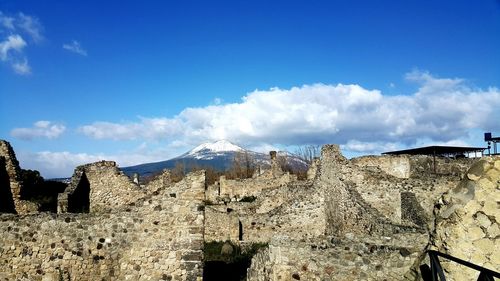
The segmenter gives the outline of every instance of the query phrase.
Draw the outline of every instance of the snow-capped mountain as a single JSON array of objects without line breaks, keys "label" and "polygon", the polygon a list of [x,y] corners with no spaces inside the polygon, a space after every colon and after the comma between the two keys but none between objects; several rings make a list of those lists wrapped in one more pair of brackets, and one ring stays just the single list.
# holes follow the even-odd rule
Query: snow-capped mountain
[{"label": "snow-capped mountain", "polygon": [[176,158],[186,158],[191,157],[197,159],[211,160],[218,156],[223,156],[228,153],[242,152],[246,151],[246,150],[228,141],[224,140],[220,140],[213,143],[204,143],[198,146],[186,153]]},{"label": "snow-capped mountain", "polygon": [[[238,153],[245,153],[258,165],[270,165],[270,157],[268,153],[260,153],[245,149],[226,140],[221,140],[211,143],[205,143],[201,144],[189,151],[177,157],[164,161],[153,163],[148,163],[122,168],[123,173],[130,175],[137,173],[141,176],[148,176],[159,172],[165,169],[171,169],[180,163],[188,170],[194,167],[211,167],[217,170],[222,171],[230,169],[234,159]],[[307,168],[307,164],[302,160],[294,156],[287,155],[287,162],[294,167]],[[287,152],[279,152],[278,155],[282,155]]]}]

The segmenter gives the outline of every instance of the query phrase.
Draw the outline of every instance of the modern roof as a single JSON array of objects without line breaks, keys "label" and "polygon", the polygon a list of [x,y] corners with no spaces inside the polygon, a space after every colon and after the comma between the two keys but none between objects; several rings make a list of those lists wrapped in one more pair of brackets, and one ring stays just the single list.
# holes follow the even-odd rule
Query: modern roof
[{"label": "modern roof", "polygon": [[386,152],[382,153],[388,155],[399,155],[403,154],[418,155],[454,155],[467,153],[474,152],[482,152],[488,148],[478,147],[467,147],[445,146],[426,146],[428,147],[423,147],[403,150]]}]

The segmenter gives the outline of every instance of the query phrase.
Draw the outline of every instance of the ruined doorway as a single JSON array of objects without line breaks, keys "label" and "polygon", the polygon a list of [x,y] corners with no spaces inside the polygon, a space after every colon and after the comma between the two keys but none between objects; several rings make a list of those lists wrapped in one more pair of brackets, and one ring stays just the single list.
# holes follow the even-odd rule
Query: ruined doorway
[{"label": "ruined doorway", "polygon": [[[247,270],[250,267],[252,258],[256,253],[264,244],[257,244],[247,245],[243,250],[238,243],[234,243],[229,241],[224,242],[220,241],[204,242],[203,271],[203,281],[237,281],[246,280]],[[232,251],[228,251],[227,245],[232,245]],[[224,246],[226,249],[222,250]]]},{"label": "ruined doorway", "polygon": [[246,261],[239,261],[231,263],[227,263],[223,261],[208,261],[204,262],[203,281],[235,281],[246,280],[246,272],[250,264],[250,260]]},{"label": "ruined doorway", "polygon": [[10,186],[10,179],[7,171],[5,158],[0,157],[0,213],[16,213],[13,196]]},{"label": "ruined doorway", "polygon": [[68,199],[68,212],[77,213],[88,213],[90,208],[90,184],[88,179],[85,173],[82,173],[80,180],[76,188],[73,193],[69,194]]}]

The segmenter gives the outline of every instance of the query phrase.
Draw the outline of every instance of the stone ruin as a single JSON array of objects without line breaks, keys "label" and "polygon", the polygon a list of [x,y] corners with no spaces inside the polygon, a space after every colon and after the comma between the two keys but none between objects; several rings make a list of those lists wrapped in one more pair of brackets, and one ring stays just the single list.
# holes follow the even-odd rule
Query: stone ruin
[{"label": "stone ruin", "polygon": [[[2,211],[7,214],[0,215],[0,280],[202,280],[204,243],[229,241],[244,248],[255,243],[267,243],[253,258],[247,273],[247,280],[420,280],[418,266],[427,261],[424,250],[433,249],[464,259],[499,272],[500,202],[500,158],[484,157],[480,159],[437,159],[437,174],[433,168],[431,158],[423,156],[367,156],[349,160],[343,157],[337,145],[323,146],[321,158],[314,160],[304,182],[282,172],[277,164],[246,180],[227,180],[223,178],[214,185],[206,186],[204,171],[191,173],[178,183],[172,183],[168,170],[146,185],[140,186],[121,172],[114,162],[102,161],[77,167],[69,185],[58,197],[58,214],[26,212],[16,195],[21,184],[12,172],[20,168],[8,143],[2,146],[0,161]],[[451,280],[470,280],[477,277],[477,273],[442,262]]]},{"label": "stone ruin", "polygon": [[10,144],[4,140],[0,140],[0,212],[20,214],[25,214],[35,212],[37,211],[38,207],[35,203],[21,199],[22,182],[20,178],[20,172],[19,163]]},{"label": "stone ruin", "polygon": [[270,151],[270,162],[271,164],[269,169],[265,169],[260,166],[259,165],[250,179],[240,179],[230,180],[223,176],[220,177],[219,181],[214,184],[207,187],[206,200],[213,203],[220,203],[232,201],[238,201],[246,197],[258,197],[264,190],[273,189],[285,186],[297,180],[297,176],[283,171],[282,170],[277,158],[277,151]]}]

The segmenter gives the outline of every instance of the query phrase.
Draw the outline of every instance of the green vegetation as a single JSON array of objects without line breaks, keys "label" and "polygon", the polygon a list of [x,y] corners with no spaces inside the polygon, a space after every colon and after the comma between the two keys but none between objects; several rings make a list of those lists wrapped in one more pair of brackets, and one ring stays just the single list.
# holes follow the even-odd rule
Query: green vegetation
[{"label": "green vegetation", "polygon": [[57,208],[57,198],[58,194],[64,191],[67,185],[63,183],[59,182],[51,181],[45,181],[38,171],[34,170],[26,170],[22,169],[20,172],[20,178],[23,183],[21,191],[21,199],[31,201],[40,205],[39,211],[47,211],[56,212]]}]

